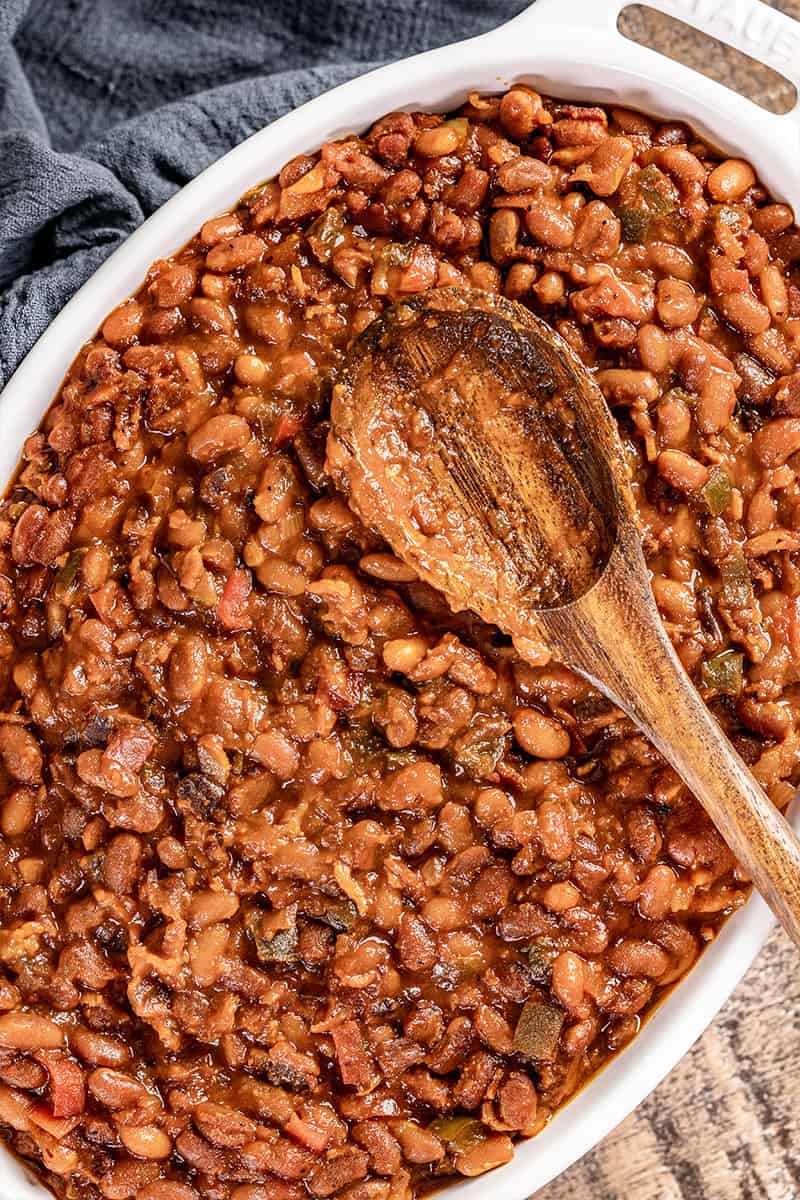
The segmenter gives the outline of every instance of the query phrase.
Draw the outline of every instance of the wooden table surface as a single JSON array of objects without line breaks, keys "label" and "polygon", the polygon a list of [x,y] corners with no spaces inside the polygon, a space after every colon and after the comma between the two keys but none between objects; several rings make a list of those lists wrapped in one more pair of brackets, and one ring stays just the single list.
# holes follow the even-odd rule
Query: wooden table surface
[{"label": "wooden table surface", "polygon": [[[800,959],[781,930],[775,932],[746,976],[703,1037],[650,1097],[594,1150],[536,1195],[536,1200],[800,1200]],[[674,56],[698,66],[702,64],[719,79],[735,83],[741,91],[780,101],[788,96],[785,86],[723,50],[711,56],[697,36],[673,23],[635,11],[624,17],[631,36],[661,46]],[[800,20],[800,0],[774,0],[774,6]]]}]

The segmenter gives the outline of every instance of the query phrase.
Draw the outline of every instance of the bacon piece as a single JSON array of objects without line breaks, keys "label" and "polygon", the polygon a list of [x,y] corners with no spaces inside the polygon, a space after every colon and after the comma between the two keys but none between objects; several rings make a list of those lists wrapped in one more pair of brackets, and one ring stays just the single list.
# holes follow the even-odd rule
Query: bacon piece
[{"label": "bacon piece", "polygon": [[364,1088],[369,1087],[374,1078],[374,1068],[370,1057],[366,1052],[358,1024],[353,1020],[348,1020],[330,1030],[334,1042],[341,1079],[345,1085]]}]

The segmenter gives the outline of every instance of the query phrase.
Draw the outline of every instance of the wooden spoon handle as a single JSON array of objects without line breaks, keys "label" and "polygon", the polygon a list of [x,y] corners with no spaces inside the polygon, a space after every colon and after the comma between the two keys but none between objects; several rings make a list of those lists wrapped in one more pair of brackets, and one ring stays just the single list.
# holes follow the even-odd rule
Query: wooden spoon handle
[{"label": "wooden spoon handle", "polygon": [[638,540],[624,537],[615,548],[604,577],[594,589],[563,613],[555,610],[541,616],[550,644],[557,653],[563,645],[563,660],[589,678],[635,721],[699,800],[732,851],[796,945],[800,946],[800,841],[736,753],[687,676],[665,632],[652,597]]}]

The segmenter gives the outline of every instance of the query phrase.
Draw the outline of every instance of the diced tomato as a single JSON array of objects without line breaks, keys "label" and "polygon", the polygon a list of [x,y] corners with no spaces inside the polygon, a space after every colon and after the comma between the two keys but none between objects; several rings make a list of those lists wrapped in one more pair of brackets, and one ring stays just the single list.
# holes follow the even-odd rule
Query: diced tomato
[{"label": "diced tomato", "polygon": [[108,626],[116,630],[123,630],[131,624],[134,618],[134,610],[127,592],[115,581],[111,580],[90,595],[90,599],[101,620]]},{"label": "diced tomato", "polygon": [[0,1084],[0,1112],[3,1124],[21,1132],[27,1132],[30,1127],[30,1114],[33,1103],[30,1096],[16,1089]]},{"label": "diced tomato", "polygon": [[58,1052],[41,1051],[34,1056],[48,1072],[49,1076],[52,1117],[57,1120],[78,1116],[84,1111],[86,1096],[83,1072],[77,1062]]},{"label": "diced tomato", "polygon": [[293,414],[284,414],[278,420],[272,433],[272,445],[277,448],[283,446],[293,438],[303,427],[303,420]]},{"label": "diced tomato", "polygon": [[360,1029],[355,1021],[349,1020],[331,1029],[331,1036],[334,1042],[341,1077],[344,1084],[359,1087],[368,1087],[374,1073],[373,1064],[365,1049]]},{"label": "diced tomato", "polygon": [[103,763],[111,762],[137,773],[151,754],[156,742],[155,734],[141,721],[121,726],[110,738],[103,755]]},{"label": "diced tomato", "polygon": [[315,1153],[320,1153],[326,1149],[329,1143],[329,1138],[324,1132],[306,1122],[296,1114],[293,1114],[283,1129],[289,1136]]},{"label": "diced tomato", "polygon": [[65,1137],[81,1123],[81,1117],[77,1115],[67,1118],[56,1118],[50,1109],[44,1104],[35,1105],[30,1111],[29,1118],[31,1122],[58,1140]]},{"label": "diced tomato", "polygon": [[251,627],[252,623],[248,607],[248,601],[252,588],[250,571],[239,567],[231,575],[225,585],[216,609],[217,619],[228,630],[243,630]]},{"label": "diced tomato", "polygon": [[711,260],[710,271],[712,290],[716,293],[723,294],[736,292],[740,293],[748,291],[750,286],[749,275],[746,271],[736,267],[729,259],[719,257]]}]

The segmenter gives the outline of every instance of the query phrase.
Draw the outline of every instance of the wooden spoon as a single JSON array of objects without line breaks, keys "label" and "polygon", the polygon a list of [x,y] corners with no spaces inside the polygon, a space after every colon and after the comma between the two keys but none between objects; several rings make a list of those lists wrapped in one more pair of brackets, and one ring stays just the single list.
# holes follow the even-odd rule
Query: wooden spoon
[{"label": "wooden spoon", "polygon": [[511,636],[522,657],[545,662],[548,653],[586,677],[629,715],[703,804],[716,827],[796,944],[800,945],[800,842],[741,761],[691,683],[664,631],[653,598],[635,518],[635,507],[623,447],[603,395],[575,354],[557,333],[521,305],[486,293],[452,288],[436,290],[394,305],[356,340],[333,394],[327,465],[357,512],[421,578],[441,591],[455,611],[469,609]]}]

